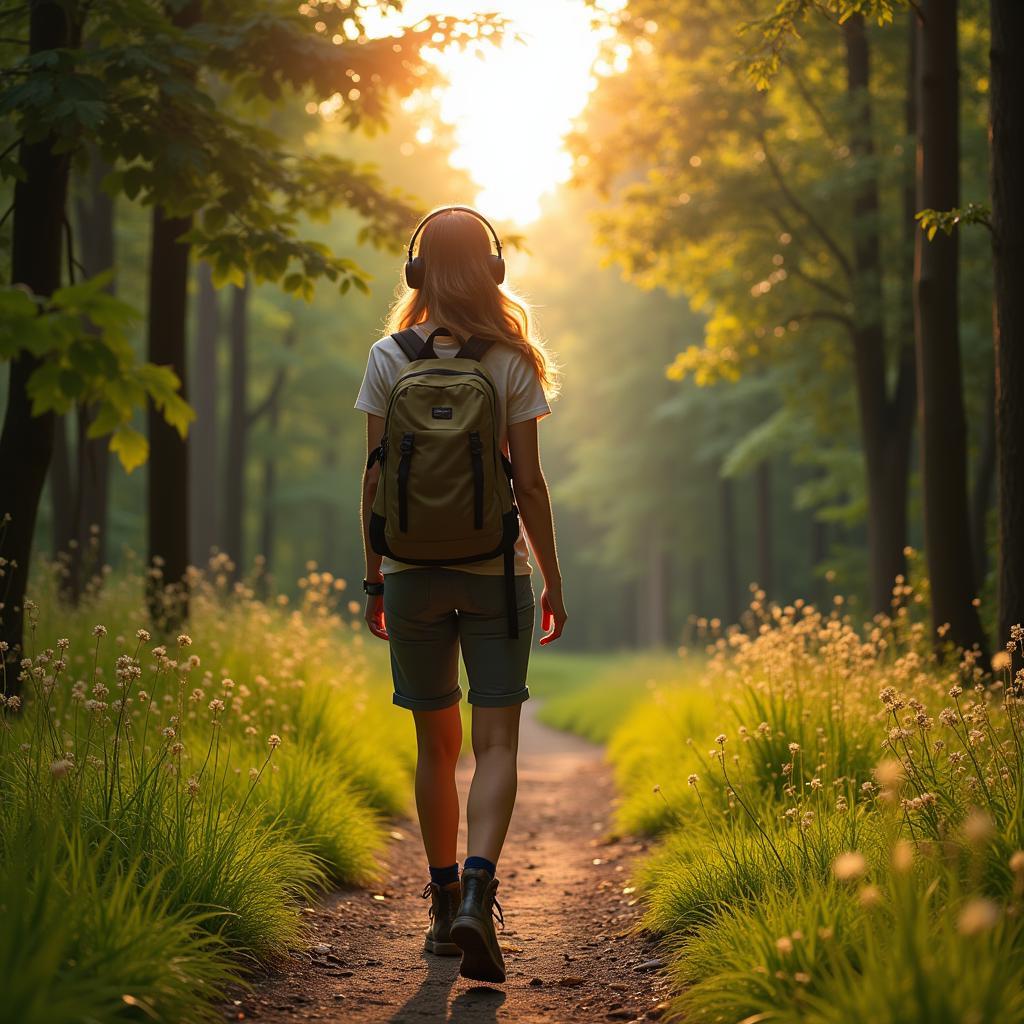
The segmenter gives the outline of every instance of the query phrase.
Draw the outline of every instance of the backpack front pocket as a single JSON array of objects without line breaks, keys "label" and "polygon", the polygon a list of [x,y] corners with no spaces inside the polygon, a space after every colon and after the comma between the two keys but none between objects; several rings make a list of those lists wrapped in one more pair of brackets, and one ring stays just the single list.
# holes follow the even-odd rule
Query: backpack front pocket
[{"label": "backpack front pocket", "polygon": [[469,539],[483,529],[488,509],[489,483],[494,471],[485,458],[480,433],[454,430],[405,433],[400,442],[392,523],[397,523],[399,536],[415,541],[426,540],[433,542]]}]

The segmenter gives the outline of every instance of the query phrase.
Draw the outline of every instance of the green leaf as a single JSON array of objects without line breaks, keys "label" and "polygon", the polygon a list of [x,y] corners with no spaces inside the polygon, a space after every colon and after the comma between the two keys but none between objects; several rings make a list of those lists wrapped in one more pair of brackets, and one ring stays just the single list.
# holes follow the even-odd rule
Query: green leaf
[{"label": "green leaf", "polygon": [[117,455],[121,464],[127,473],[131,473],[148,459],[149,446],[148,441],[144,435],[127,424],[123,424],[113,432],[109,445],[110,450]]}]

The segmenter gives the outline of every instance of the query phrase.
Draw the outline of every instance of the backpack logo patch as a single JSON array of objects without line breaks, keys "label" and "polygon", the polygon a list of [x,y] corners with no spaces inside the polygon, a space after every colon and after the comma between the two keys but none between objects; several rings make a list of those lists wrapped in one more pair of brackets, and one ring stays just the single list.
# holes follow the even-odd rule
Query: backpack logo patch
[{"label": "backpack logo patch", "polygon": [[453,407],[447,406],[449,407],[432,407],[432,418],[439,420],[451,420],[453,417]]}]

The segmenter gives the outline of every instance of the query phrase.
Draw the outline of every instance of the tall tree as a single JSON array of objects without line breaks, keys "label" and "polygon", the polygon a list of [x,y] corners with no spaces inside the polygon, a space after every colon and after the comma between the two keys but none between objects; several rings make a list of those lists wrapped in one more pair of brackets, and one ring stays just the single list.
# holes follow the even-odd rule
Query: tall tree
[{"label": "tall tree", "polygon": [[234,562],[236,578],[242,574],[245,555],[244,538],[246,500],[245,489],[248,452],[249,414],[248,401],[248,348],[250,287],[248,277],[241,285],[231,288],[229,332],[230,350],[229,375],[229,396],[224,481],[224,523],[222,548]]},{"label": "tall tree", "polygon": [[[76,410],[76,476],[75,511],[77,544],[72,553],[71,568],[72,595],[76,601],[85,583],[87,572],[97,572],[106,561],[108,546],[108,523],[110,456],[107,438],[89,434],[97,413],[94,405],[82,402]],[[116,289],[114,273],[116,251],[115,234],[115,199],[103,187],[103,181],[113,168],[103,157],[97,146],[89,149],[87,168],[76,191],[76,205],[83,275],[88,279],[103,274],[110,275],[104,290],[113,295]]]},{"label": "tall tree", "polygon": [[[975,588],[967,493],[967,434],[962,388],[958,298],[958,233],[939,233],[930,240],[919,231],[916,245],[914,301],[925,528],[925,546],[930,578],[933,626],[957,646],[985,648],[985,640],[974,600]],[[917,176],[917,208],[951,210],[959,202],[959,66],[957,42],[957,0],[922,0],[919,6]]]},{"label": "tall tree", "polygon": [[[0,552],[7,560],[0,612],[0,638],[6,646],[2,656],[11,668],[6,677],[13,685],[13,667],[21,657],[25,596],[37,510],[54,445],[55,415],[52,410],[35,416],[29,390],[29,380],[44,362],[39,356],[23,351],[11,360],[7,403],[0,440],[0,459],[5,485],[0,494]],[[38,296],[50,296],[60,286],[62,243],[71,152],[60,146],[57,131],[49,131],[22,138],[19,148],[19,172],[14,189],[11,277],[14,285],[22,285]],[[29,7],[29,58],[75,46],[78,41],[75,4],[55,1],[37,0]]]},{"label": "tall tree", "polygon": [[[761,93],[739,75],[722,75],[721,68],[737,58],[735,8],[730,2],[632,2],[623,17],[622,34],[635,43],[629,74],[601,82],[577,140],[579,175],[614,197],[599,223],[600,238],[638,284],[686,292],[708,318],[703,345],[692,344],[678,355],[672,373],[707,385],[769,366],[787,368],[786,405],[817,422],[819,435],[843,447],[857,442],[837,422],[836,408],[852,399],[863,454],[870,554],[870,607],[888,611],[894,577],[904,570],[910,443],[914,415],[912,351],[888,295],[903,264],[883,261],[882,253],[903,238],[903,212],[891,214],[882,182],[904,169],[896,153],[905,136],[901,106],[877,103],[869,42],[862,17],[835,23],[816,18],[778,58],[777,75]],[[893,95],[894,44],[889,43],[885,88]],[[828,466],[827,446],[818,444],[819,465]],[[856,387],[850,395],[850,368]]]},{"label": "tall tree", "polygon": [[[147,478],[148,561],[160,574],[147,576],[147,601],[152,619],[171,629],[187,615],[187,594],[176,588],[173,594],[165,594],[165,587],[182,585],[189,557],[188,538],[189,488],[186,432],[166,422],[154,403],[148,409],[148,429],[150,456]],[[151,255],[149,271],[148,358],[156,364],[170,367],[182,385],[182,396],[185,400],[186,362],[187,283],[189,271],[189,246],[184,236],[192,227],[192,215],[174,216],[160,203],[153,209]]]},{"label": "tall tree", "polygon": [[1000,643],[1007,641],[1013,626],[1024,622],[1024,418],[1021,384],[1024,378],[1024,197],[1021,187],[1024,167],[1024,66],[1020,49],[1024,33],[1024,6],[1016,0],[991,0],[990,105],[991,186],[994,275],[994,302],[996,438],[999,524],[999,560],[998,579]]},{"label": "tall tree", "polygon": [[197,265],[197,292],[193,355],[190,365],[192,374],[191,391],[196,418],[189,435],[190,482],[189,491],[191,505],[190,526],[191,561],[198,566],[204,566],[210,557],[211,549],[218,544],[220,479],[218,468],[219,440],[218,404],[220,312],[219,295],[212,282],[212,269],[207,261],[199,261]]},{"label": "tall tree", "polygon": [[[872,609],[877,612],[889,611],[894,580],[906,572],[907,512],[911,438],[914,416],[915,375],[913,337],[908,333],[900,340],[895,385],[890,394],[886,333],[884,319],[882,237],[880,187],[872,111],[870,51],[863,16],[855,13],[843,23],[851,126],[850,150],[863,169],[853,195],[852,244],[853,318],[851,333],[868,495],[867,518]],[[914,66],[914,45],[912,41],[910,67]]]}]

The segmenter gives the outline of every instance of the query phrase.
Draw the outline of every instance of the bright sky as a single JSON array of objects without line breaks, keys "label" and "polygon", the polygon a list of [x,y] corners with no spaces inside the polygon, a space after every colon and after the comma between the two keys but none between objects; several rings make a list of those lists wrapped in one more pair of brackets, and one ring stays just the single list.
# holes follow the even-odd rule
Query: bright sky
[{"label": "bright sky", "polygon": [[[509,19],[509,32],[502,46],[481,45],[482,59],[471,49],[437,54],[434,58],[450,82],[436,93],[441,121],[451,126],[455,142],[452,164],[467,171],[480,188],[474,202],[491,217],[524,225],[539,216],[541,197],[569,178],[572,163],[563,141],[575,117],[582,111],[595,81],[593,67],[603,36],[591,26],[592,10],[580,0],[407,0],[401,20],[409,25],[428,14],[438,12],[458,16],[479,12],[495,12]],[[615,70],[623,70],[627,53],[616,55]],[[621,7],[624,0],[605,0],[605,9]],[[430,126],[425,123],[420,141],[429,141]]]}]

